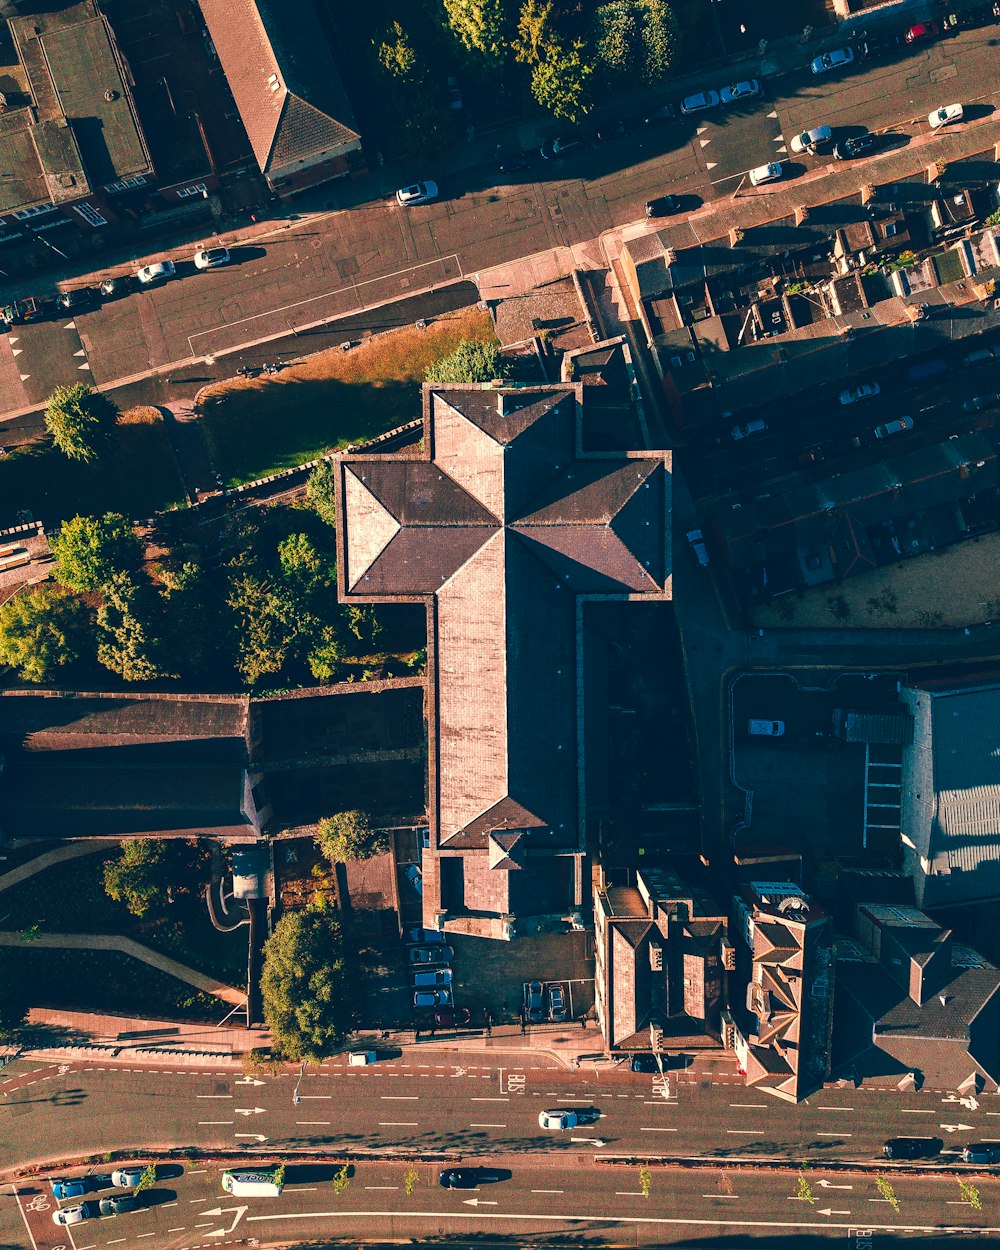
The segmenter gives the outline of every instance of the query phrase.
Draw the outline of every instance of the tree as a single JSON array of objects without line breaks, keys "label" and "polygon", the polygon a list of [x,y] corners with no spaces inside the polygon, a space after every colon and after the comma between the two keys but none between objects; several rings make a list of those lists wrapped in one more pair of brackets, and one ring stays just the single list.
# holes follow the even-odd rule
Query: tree
[{"label": "tree", "polygon": [[531,83],[532,93],[539,105],[549,110],[555,117],[575,123],[588,111],[588,82],[593,72],[592,63],[584,58],[584,46],[582,40],[578,39],[568,46],[554,41],[545,45],[542,57],[533,69]]},{"label": "tree", "polygon": [[9,1038],[25,1022],[31,1002],[28,974],[25,970],[25,961],[19,957],[16,951],[0,950],[0,1038]]},{"label": "tree", "polygon": [[412,77],[417,63],[417,58],[408,36],[398,21],[394,21],[385,33],[377,49],[379,62],[393,77],[404,80]]},{"label": "tree", "polygon": [[83,383],[57,387],[50,397],[45,413],[45,424],[57,448],[68,458],[88,463],[95,461],[110,441],[118,415],[118,409],[107,396]]},{"label": "tree", "polygon": [[103,517],[77,516],[63,523],[58,534],[52,538],[51,545],[55,558],[54,576],[60,584],[80,594],[103,590],[115,573],[137,571],[142,561],[142,547],[128,520],[118,513],[107,513]]},{"label": "tree", "polygon": [[124,840],[117,859],[107,861],[104,866],[104,887],[108,896],[115,901],[125,903],[130,913],[140,918],[146,915],[166,891],[165,869],[166,849],[162,841],[144,838]]},{"label": "tree", "polygon": [[323,461],[313,470],[308,478],[306,492],[309,503],[320,518],[332,527],[336,528],[336,514],[335,491],[337,472],[335,465],[329,461]]},{"label": "tree", "polygon": [[517,32],[513,45],[516,60],[521,63],[535,65],[541,60],[548,45],[557,40],[553,28],[553,0],[525,0],[519,15]]},{"label": "tree", "polygon": [[389,849],[390,837],[387,831],[373,828],[368,813],[357,810],[347,810],[322,819],[318,822],[316,840],[322,851],[332,863],[351,862],[368,859]]},{"label": "tree", "polygon": [[501,360],[500,344],[495,340],[487,341],[466,339],[461,341],[451,353],[435,362],[426,371],[426,380],[440,384],[455,383],[477,383],[488,382],[503,376],[504,370]]},{"label": "tree", "polygon": [[16,595],[0,608],[0,663],[12,666],[23,680],[39,683],[52,680],[56,672],[76,661],[87,644],[91,618],[86,604],[75,596],[58,587],[44,586],[33,591]]},{"label": "tree", "polygon": [[598,7],[594,14],[591,36],[597,58],[611,84],[631,82],[636,78],[645,83],[656,83],[668,73],[679,44],[680,36],[677,20],[667,0],[613,0]]},{"label": "tree", "polygon": [[161,602],[149,586],[136,582],[130,574],[122,572],[113,575],[104,591],[104,598],[96,613],[99,635],[97,661],[129,682],[149,681],[169,675],[165,662],[161,624]]},{"label": "tree", "polygon": [[507,43],[506,36],[508,17],[505,0],[443,0],[449,25],[454,33],[468,50],[479,53],[491,64],[499,65],[505,57]]},{"label": "tree", "polygon": [[265,945],[261,987],[265,1019],[277,1046],[288,1060],[321,1059],[339,1047],[349,1023],[342,931],[337,915],[328,905],[314,905],[299,911],[285,911]]}]

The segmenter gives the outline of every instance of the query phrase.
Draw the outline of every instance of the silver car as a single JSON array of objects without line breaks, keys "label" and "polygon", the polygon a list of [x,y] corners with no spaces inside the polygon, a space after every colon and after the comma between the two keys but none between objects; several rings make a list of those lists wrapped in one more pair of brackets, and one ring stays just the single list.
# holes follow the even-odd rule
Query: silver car
[{"label": "silver car", "polygon": [[683,114],[691,114],[716,107],[720,102],[720,95],[713,89],[688,96],[681,101],[680,109]]}]

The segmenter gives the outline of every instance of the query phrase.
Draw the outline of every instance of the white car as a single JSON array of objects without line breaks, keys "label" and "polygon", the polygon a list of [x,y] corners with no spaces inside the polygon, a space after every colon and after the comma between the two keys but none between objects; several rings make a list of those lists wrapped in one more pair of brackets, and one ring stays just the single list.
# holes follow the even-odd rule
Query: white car
[{"label": "white car", "polygon": [[89,1216],[89,1212],[85,1204],[60,1209],[54,1212],[52,1218],[54,1223],[58,1225],[73,1225],[85,1221]]},{"label": "white car", "polygon": [[576,1112],[569,1110],[545,1110],[540,1113],[538,1117],[539,1126],[543,1129],[552,1130],[565,1130],[577,1127],[579,1120]]},{"label": "white car", "polygon": [[135,276],[139,283],[146,286],[153,285],[170,279],[175,276],[175,266],[172,261],[155,262],[137,269]]},{"label": "white car", "polygon": [[694,94],[682,100],[680,108],[682,114],[691,114],[716,107],[720,101],[719,95],[714,89]]},{"label": "white car", "polygon": [[731,104],[760,95],[761,89],[758,80],[750,80],[733,83],[722,88],[719,93],[719,98],[723,104]]},{"label": "white car", "polygon": [[785,732],[785,725],[783,721],[777,720],[751,719],[748,725],[748,731],[751,736],[769,736],[776,737],[783,736]]},{"label": "white car", "polygon": [[814,155],[820,147],[824,146],[832,140],[832,129],[826,124],[803,132],[792,137],[789,146],[792,153],[799,154],[809,154]]},{"label": "white car", "polygon": [[962,120],[964,113],[963,105],[959,103],[953,103],[934,110],[928,116],[928,122],[931,128],[936,130],[950,124],[956,123]]},{"label": "white car", "polygon": [[415,987],[439,987],[451,985],[452,979],[452,972],[450,968],[417,971],[413,972],[413,983]]},{"label": "white car", "polygon": [[349,1053],[348,1060],[349,1066],[366,1066],[377,1062],[377,1052],[373,1051],[353,1051]]},{"label": "white car", "polygon": [[749,421],[740,425],[735,426],[730,429],[730,434],[731,438],[737,441],[747,438],[759,432],[764,432],[767,428],[766,422],[761,418],[754,418]]},{"label": "white car", "polygon": [[913,417],[903,416],[894,420],[878,426],[873,429],[874,438],[881,440],[895,434],[912,430],[914,425]]},{"label": "white car", "polygon": [[696,564],[700,568],[707,567],[710,561],[703,533],[699,528],[686,533],[686,538],[688,545]]},{"label": "white car", "polygon": [[432,1008],[440,1006],[453,1006],[453,1001],[450,988],[445,987],[438,989],[420,989],[415,992],[413,998],[413,1005],[418,1008]]},{"label": "white car", "polygon": [[755,186],[779,180],[782,176],[783,170],[780,164],[772,162],[750,170],[748,176],[750,183]]},{"label": "white car", "polygon": [[116,1188],[133,1189],[138,1185],[144,1173],[144,1167],[127,1167],[115,1170],[111,1174],[112,1185]]},{"label": "white car", "polygon": [[850,48],[840,48],[823,54],[811,61],[811,70],[813,74],[819,75],[845,67],[851,64],[854,59],[854,51]]},{"label": "white car", "polygon": [[861,383],[853,387],[846,389],[839,394],[839,401],[841,405],[850,405],[868,399],[876,397],[880,392],[880,385],[876,383]]},{"label": "white car", "polygon": [[229,250],[223,245],[199,250],[194,254],[193,261],[196,268],[200,270],[206,270],[224,266],[230,264],[231,256]]},{"label": "white car", "polygon": [[437,184],[429,180],[396,190],[396,202],[401,206],[409,206],[429,203],[437,198],[439,193]]}]

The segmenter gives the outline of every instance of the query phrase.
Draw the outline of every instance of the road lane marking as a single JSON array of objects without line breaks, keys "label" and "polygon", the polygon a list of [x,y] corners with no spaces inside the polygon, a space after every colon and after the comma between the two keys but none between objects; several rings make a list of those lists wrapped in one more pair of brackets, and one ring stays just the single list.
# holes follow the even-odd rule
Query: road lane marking
[{"label": "road lane marking", "polygon": [[384,1095],[380,1096],[381,1100],[390,1100],[394,1101],[411,1100],[418,1100],[419,1096],[415,1095],[407,1096],[393,1096]]},{"label": "road lane marking", "polygon": [[330,1126],[332,1122],[324,1121],[300,1121],[296,1122],[297,1126]]},{"label": "road lane marking", "polygon": [[933,1110],[913,1109],[901,1109],[901,1114],[910,1114],[933,1115],[937,1114],[937,1112]]},{"label": "road lane marking", "polygon": [[331,1100],[333,1096],[331,1095],[300,1095],[300,1101],[305,1100]]},{"label": "road lane marking", "polygon": [[772,1109],[768,1104],[729,1104],[731,1108],[748,1109]]},{"label": "road lane marking", "polygon": [[642,1191],[616,1191],[616,1196],[645,1196]]},{"label": "road lane marking", "polygon": [[675,1133],[679,1131],[677,1128],[667,1127],[650,1127],[652,1128],[642,1127],[639,1131],[648,1132],[670,1132]]},{"label": "road lane marking", "polygon": [[503,1102],[505,1103],[510,1101],[510,1097],[480,1097],[474,1096],[469,1100],[480,1102]]},{"label": "road lane marking", "polygon": [[375,1191],[386,1190],[391,1190],[393,1191],[398,1190],[399,1186],[368,1186],[364,1186],[365,1190]]},{"label": "road lane marking", "polygon": [[211,1122],[198,1122],[199,1126],[229,1125],[234,1124],[234,1121],[215,1121]]},{"label": "road lane marking", "polygon": [[186,1226],[180,1226],[166,1230],[170,1233],[178,1231],[184,1231]]},{"label": "road lane marking", "polygon": [[[122,1243],[127,1239],[123,1237],[123,1238],[111,1240],[106,1243],[108,1245],[112,1245]],[[205,1225],[202,1227],[206,1227],[209,1225]]]},{"label": "road lane marking", "polygon": [[143,1238],[155,1236],[155,1232],[147,1232],[149,1233],[138,1234],[136,1239],[141,1239]]},{"label": "road lane marking", "polygon": [[564,1190],[553,1190],[543,1189],[541,1190],[532,1190],[529,1192],[536,1194],[543,1194],[556,1195],[563,1194]]},{"label": "road lane marking", "polygon": [[[187,1175],[204,1174],[208,1172],[208,1169],[187,1169]],[[194,1201],[203,1201],[203,1199],[198,1200],[191,1200]]]},{"label": "road lane marking", "polygon": [[823,1136],[841,1138],[851,1137],[854,1136],[850,1133],[824,1132],[817,1132],[816,1136]]},{"label": "road lane marking", "polygon": [[21,1195],[13,1184],[11,1187],[14,1193],[22,1219],[28,1232],[32,1247],[37,1250],[37,1246],[29,1223],[21,1202]]},{"label": "road lane marking", "polygon": [[856,1109],[850,1107],[828,1106],[817,1106],[816,1110],[840,1112],[852,1112]]},{"label": "road lane marking", "polygon": [[728,1129],[726,1133],[733,1135],[752,1135],[756,1136],[761,1130],[736,1130]]},{"label": "road lane marking", "polygon": [[727,1200],[738,1200],[740,1196],[738,1195],[724,1194],[703,1194],[702,1198],[715,1198]]},{"label": "road lane marking", "polygon": [[495,1123],[478,1123],[474,1122],[470,1123],[470,1127],[495,1128],[506,1128],[507,1124]]},{"label": "road lane marking", "polygon": [[416,1127],[418,1122],[379,1122],[379,1126],[384,1127]]}]

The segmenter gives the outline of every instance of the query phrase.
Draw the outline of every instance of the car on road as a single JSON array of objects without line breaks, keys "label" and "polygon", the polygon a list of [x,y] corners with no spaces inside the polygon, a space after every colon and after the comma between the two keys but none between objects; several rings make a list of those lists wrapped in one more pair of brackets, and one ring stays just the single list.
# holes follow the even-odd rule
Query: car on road
[{"label": "car on road", "polygon": [[455,953],[453,947],[446,945],[436,945],[432,946],[416,946],[411,948],[409,952],[409,963],[414,964],[420,964],[431,965],[449,962]]},{"label": "car on road", "polygon": [[431,945],[445,942],[445,934],[437,930],[427,929],[417,926],[407,929],[405,937],[405,941],[410,944]]},{"label": "car on road", "polygon": [[452,1008],[443,1009],[435,1012],[434,1019],[435,1025],[446,1028],[453,1027],[460,1027],[470,1024],[471,1014],[468,1008]]},{"label": "car on road", "polygon": [[884,1157],[892,1159],[912,1159],[936,1157],[944,1147],[943,1139],[934,1137],[919,1138],[914,1137],[898,1137],[886,1141],[883,1150]]},{"label": "car on road", "polygon": [[1000,403],[1000,394],[994,393],[987,393],[966,400],[963,404],[963,410],[968,413],[974,413],[997,407]]},{"label": "car on road", "polygon": [[936,38],[941,35],[941,28],[938,22],[932,20],[911,25],[905,32],[904,39],[906,45]]},{"label": "car on road", "polygon": [[144,1174],[145,1168],[136,1166],[117,1169],[111,1173],[112,1185],[117,1188],[133,1189],[138,1185]]},{"label": "car on road", "polygon": [[699,528],[686,533],[686,539],[689,549],[698,568],[706,567],[710,564],[709,556],[703,533]]},{"label": "car on road", "polygon": [[757,97],[761,94],[760,84],[756,79],[732,83],[722,88],[719,93],[719,99],[722,104],[730,104]]},{"label": "car on road", "polygon": [[601,123],[595,133],[595,139],[602,143],[616,140],[625,137],[629,130],[629,125],[623,118],[616,118]]},{"label": "car on road", "polygon": [[796,154],[807,154],[814,155],[822,148],[829,144],[832,138],[832,132],[830,127],[824,124],[792,136],[789,146],[791,151]]},{"label": "car on road", "polygon": [[720,102],[720,95],[715,90],[709,90],[690,95],[682,100],[680,106],[681,113],[687,115],[707,110],[716,107]]},{"label": "car on road", "polygon": [[111,1196],[100,1199],[98,1205],[100,1215],[104,1216],[111,1215],[117,1215],[137,1210],[140,1204],[138,1198],[132,1195],[123,1195],[119,1196]]},{"label": "car on road", "polygon": [[170,260],[153,262],[136,270],[135,276],[140,285],[145,286],[155,285],[173,278],[176,272],[174,263]]},{"label": "car on road", "polygon": [[931,128],[935,130],[962,121],[964,114],[964,109],[962,103],[953,103],[934,110],[928,115],[928,122]]},{"label": "car on road", "polygon": [[854,62],[854,50],[848,47],[832,50],[817,57],[810,63],[811,72],[816,76],[847,67]]},{"label": "car on road", "polygon": [[45,304],[40,298],[29,296],[14,301],[0,309],[0,318],[9,325],[26,324],[44,319],[47,311]]},{"label": "car on road", "polygon": [[881,440],[896,434],[912,430],[914,425],[913,417],[903,416],[875,427],[872,432],[875,439]]},{"label": "car on road", "polygon": [[448,968],[442,969],[415,971],[412,976],[414,987],[439,987],[451,985],[452,979],[452,971]]},{"label": "car on road", "polygon": [[964,1148],[961,1156],[964,1162],[974,1164],[989,1164],[1000,1162],[1000,1142],[989,1142],[969,1145]]},{"label": "car on road", "polygon": [[534,164],[534,157],[526,152],[510,152],[500,156],[498,163],[498,169],[501,174],[509,174],[531,168]]},{"label": "car on road", "polygon": [[677,113],[675,106],[671,103],[665,103],[652,110],[643,117],[643,124],[649,126],[657,125],[676,119]]},{"label": "car on road", "polygon": [[397,189],[396,196],[397,203],[401,206],[412,206],[425,204],[437,199],[439,192],[438,186],[435,181],[428,180]]},{"label": "car on road", "polygon": [[876,383],[861,383],[841,391],[839,395],[839,401],[841,405],[851,405],[877,396],[880,392],[880,385]]},{"label": "car on road", "polygon": [[131,275],[121,275],[103,279],[98,286],[103,298],[120,298],[132,292],[135,288],[135,278]]},{"label": "car on road", "polygon": [[452,997],[450,987],[435,989],[418,989],[413,996],[413,1006],[419,1008],[433,1008],[452,1005]]},{"label": "car on road", "polygon": [[785,734],[785,723],[780,720],[758,719],[750,719],[748,723],[748,733],[752,736],[762,736],[779,737]]},{"label": "car on road", "polygon": [[660,217],[674,214],[680,210],[680,198],[672,194],[668,194],[648,200],[645,205],[645,214],[647,218]]},{"label": "car on road", "polygon": [[579,1122],[578,1115],[575,1110],[554,1109],[540,1112],[538,1118],[539,1125],[542,1129],[560,1131],[576,1128]]},{"label": "car on road", "polygon": [[528,984],[525,993],[525,1004],[527,1019],[532,1022],[540,1022],[544,1017],[544,996],[542,983],[538,981],[533,981]]},{"label": "car on road", "polygon": [[99,289],[92,286],[83,286],[61,292],[57,298],[57,303],[60,308],[71,311],[81,310],[95,307],[100,303],[101,295]]},{"label": "car on road", "polygon": [[855,159],[869,154],[876,149],[879,143],[879,136],[869,132],[864,134],[847,138],[837,143],[833,149],[833,157],[838,160]]},{"label": "car on road", "polygon": [[826,455],[822,447],[818,446],[813,446],[796,454],[794,458],[794,463],[797,468],[805,468],[815,464],[821,463],[825,460]]},{"label": "car on road", "polygon": [[567,1009],[565,995],[563,987],[557,983],[549,987],[549,1015],[551,1020],[555,1022],[565,1021],[567,1017]]},{"label": "car on road", "polygon": [[558,136],[543,144],[539,150],[541,157],[546,160],[556,159],[580,150],[584,147],[583,139],[577,135]]},{"label": "car on road", "polygon": [[423,890],[422,883],[422,873],[420,868],[415,864],[411,864],[407,866],[405,873],[406,879],[418,894],[422,895]]},{"label": "car on road", "polygon": [[782,179],[783,171],[781,164],[775,162],[771,162],[751,169],[747,174],[751,185],[757,186],[776,181]]},{"label": "car on road", "polygon": [[367,1066],[376,1063],[378,1058],[377,1052],[373,1050],[359,1050],[349,1052],[348,1057],[348,1062],[349,1066]]},{"label": "car on road", "polygon": [[446,1169],[439,1174],[440,1187],[474,1189],[480,1184],[500,1182],[509,1178],[509,1172],[481,1167],[459,1167]]},{"label": "car on road", "polygon": [[51,1190],[56,1198],[62,1200],[81,1197],[88,1191],[89,1186],[86,1178],[52,1178],[50,1182]]},{"label": "car on road", "polygon": [[649,1052],[640,1052],[632,1055],[630,1062],[630,1071],[640,1073],[658,1073],[660,1070],[659,1064],[655,1055]]},{"label": "car on road", "polygon": [[199,250],[194,254],[193,261],[197,270],[207,270],[228,265],[232,259],[228,248],[222,245]]},{"label": "car on road", "polygon": [[761,418],[754,418],[744,423],[731,427],[729,432],[732,439],[738,441],[748,438],[757,433],[766,431],[768,427],[765,421]]},{"label": "car on road", "polygon": [[991,347],[982,347],[966,354],[963,358],[963,365],[968,366],[976,366],[988,363],[995,359],[997,354],[998,349]]},{"label": "car on road", "polygon": [[85,1203],[75,1206],[63,1208],[54,1212],[52,1218],[55,1224],[64,1226],[78,1224],[92,1217],[94,1213],[90,1204]]}]

